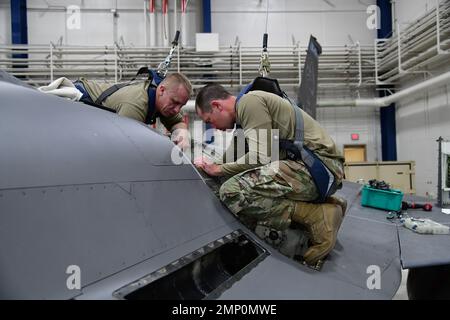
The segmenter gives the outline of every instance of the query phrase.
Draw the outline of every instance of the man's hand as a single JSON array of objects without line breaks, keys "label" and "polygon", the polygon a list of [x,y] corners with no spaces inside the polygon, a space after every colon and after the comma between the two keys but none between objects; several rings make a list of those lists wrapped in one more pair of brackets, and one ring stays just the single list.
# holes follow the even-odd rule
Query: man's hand
[{"label": "man's hand", "polygon": [[194,160],[194,165],[199,169],[201,169],[209,175],[212,176],[222,176],[223,174],[220,165],[215,164],[210,162],[207,158],[202,157]]},{"label": "man's hand", "polygon": [[180,126],[179,128],[175,128],[172,132],[171,140],[183,151],[187,150],[190,146],[190,136],[189,131],[184,127],[186,126]]},{"label": "man's hand", "polygon": [[185,150],[189,148],[190,147],[189,132],[186,130],[181,129],[177,129],[174,133],[172,140],[180,149]]}]

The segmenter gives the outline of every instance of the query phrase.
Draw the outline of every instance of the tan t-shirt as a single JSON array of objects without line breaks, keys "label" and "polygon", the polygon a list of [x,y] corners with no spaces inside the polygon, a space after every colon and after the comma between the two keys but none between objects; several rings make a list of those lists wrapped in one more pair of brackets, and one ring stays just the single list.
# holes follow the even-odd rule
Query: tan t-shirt
[{"label": "tan t-shirt", "polygon": [[[117,114],[137,120],[144,123],[148,110],[148,95],[147,90],[149,85],[149,81],[140,81],[122,88],[112,94],[103,101],[103,105],[109,108],[116,110]],[[93,101],[94,101],[106,90],[114,84],[93,81],[82,78],[80,80],[83,84]],[[182,122],[182,117],[179,113],[171,117],[166,117],[162,115],[157,115],[165,127],[169,130],[176,124]]]},{"label": "tan t-shirt", "polygon": [[[289,101],[274,94],[263,91],[251,91],[243,96],[238,102],[236,106],[236,119],[242,128],[249,147],[248,152],[235,162],[231,162],[221,165],[222,171],[228,175],[233,175],[252,168],[258,167],[267,162],[271,157],[272,145],[271,147],[272,136],[271,129],[278,129],[279,139],[286,139],[293,140],[295,136],[295,113]],[[319,123],[302,110],[301,111],[304,122],[304,145],[317,154],[322,161],[326,163],[328,159],[337,159],[343,162],[345,160],[337,149],[334,142],[327,132],[321,127]],[[279,160],[286,160],[286,153],[281,149],[279,155]],[[265,131],[259,131],[259,129],[265,129]],[[232,144],[230,148],[236,148]],[[255,135],[255,131],[260,134]]]}]

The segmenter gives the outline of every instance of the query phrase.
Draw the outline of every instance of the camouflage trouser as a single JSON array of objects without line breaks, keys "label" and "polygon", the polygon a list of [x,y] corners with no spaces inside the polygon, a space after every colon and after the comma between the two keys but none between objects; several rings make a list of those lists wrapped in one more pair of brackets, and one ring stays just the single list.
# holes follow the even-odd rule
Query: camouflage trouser
[{"label": "camouflage trouser", "polygon": [[[290,226],[291,217],[295,209],[295,201],[302,201],[306,202],[315,200],[318,196],[318,192],[310,174],[302,162],[287,160],[281,161],[245,171],[234,176],[227,180],[220,188],[220,198],[233,213],[238,216],[246,224],[253,228],[258,223],[277,229],[282,230]],[[337,171],[339,175],[338,180],[342,180],[343,172],[342,164],[336,160]]]}]

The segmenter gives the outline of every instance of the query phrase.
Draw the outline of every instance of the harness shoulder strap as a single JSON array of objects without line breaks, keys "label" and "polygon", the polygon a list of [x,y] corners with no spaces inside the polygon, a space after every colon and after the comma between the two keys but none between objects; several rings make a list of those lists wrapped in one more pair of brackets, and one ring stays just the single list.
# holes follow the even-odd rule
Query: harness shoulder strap
[{"label": "harness shoulder strap", "polygon": [[147,78],[150,82],[150,86],[156,88],[159,83],[164,79],[160,77],[155,70],[150,69],[147,67],[141,67],[138,71],[135,76],[131,81],[126,83],[116,84],[110,87],[100,94],[100,95],[95,102],[95,104],[100,105],[102,105],[103,101],[111,95],[120,89],[133,83],[133,82],[139,75],[146,74]]},{"label": "harness shoulder strap", "polygon": [[99,97],[96,99],[95,104],[100,105],[102,104],[105,99],[120,89],[131,84],[131,82],[126,83],[116,84],[110,87],[101,93]]},{"label": "harness shoulder strap", "polygon": [[286,94],[283,98],[286,98],[290,103],[293,108],[295,115],[295,139],[294,144],[300,149],[304,148],[303,147],[304,137],[304,126],[303,117],[301,113],[300,108],[295,105]]},{"label": "harness shoulder strap", "polygon": [[147,113],[146,117],[144,121],[145,124],[153,124],[155,123],[156,105],[155,107],[156,88],[151,84],[149,84],[149,86],[147,90],[148,94],[148,106]]},{"label": "harness shoulder strap", "polygon": [[301,159],[310,173],[317,188],[319,195],[315,202],[322,203],[331,195],[336,191],[337,187],[334,175],[331,172],[315,153],[304,146],[304,120],[299,107],[297,106],[285,95],[284,97],[290,102],[292,107],[294,110],[296,119],[295,124],[295,136],[294,141],[282,140],[280,138],[280,147],[286,150],[288,158],[292,160]]},{"label": "harness shoulder strap", "polygon": [[303,117],[301,114],[300,108],[290,102],[295,111],[296,115],[296,128],[294,145],[300,152],[302,160],[308,169],[319,192],[319,196],[316,202],[322,203],[331,195],[335,192],[337,187],[334,175],[331,172],[315,153],[303,145],[304,139],[304,126]]},{"label": "harness shoulder strap", "polygon": [[151,80],[152,78],[152,74],[150,70],[147,66],[143,66],[145,67],[141,67],[137,72],[134,78],[133,79],[133,80],[140,75],[145,74],[147,75],[147,79]]}]

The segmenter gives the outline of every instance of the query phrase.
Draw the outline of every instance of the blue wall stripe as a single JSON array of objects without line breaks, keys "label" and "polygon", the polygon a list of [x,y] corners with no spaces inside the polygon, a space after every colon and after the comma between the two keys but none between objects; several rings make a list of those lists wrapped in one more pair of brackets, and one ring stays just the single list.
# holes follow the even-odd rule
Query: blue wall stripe
[{"label": "blue wall stripe", "polygon": [[203,0],[203,32],[206,33],[210,33],[211,31],[211,4],[210,0]]},{"label": "blue wall stripe", "polygon": [[[396,111],[395,104],[391,104],[390,106],[381,108],[380,113],[381,140],[382,154],[382,161],[397,161],[396,132]],[[380,9],[380,25],[377,31],[378,38],[388,38],[392,36],[392,13],[390,0],[377,0],[377,4]],[[380,91],[380,96],[384,96],[384,91]]]},{"label": "blue wall stripe", "polygon": [[11,0],[11,28],[12,44],[28,44],[28,39],[27,35],[28,31],[27,24],[27,9],[26,0]]},{"label": "blue wall stripe", "polygon": [[[211,4],[210,0],[203,0],[203,32],[206,33],[211,33]],[[206,143],[210,143],[214,142],[214,135],[210,132],[212,131],[207,131],[206,138]],[[206,124],[206,130],[212,129],[212,127],[210,124]],[[204,76],[209,77],[209,74]]]},{"label": "blue wall stripe", "polygon": [[[27,6],[26,0],[11,0],[11,40],[12,44],[27,44],[28,42],[27,14]],[[29,54],[18,54],[16,53],[12,55],[12,59],[27,59]],[[25,65],[17,65],[13,64],[13,68],[21,68],[28,67]]]}]

